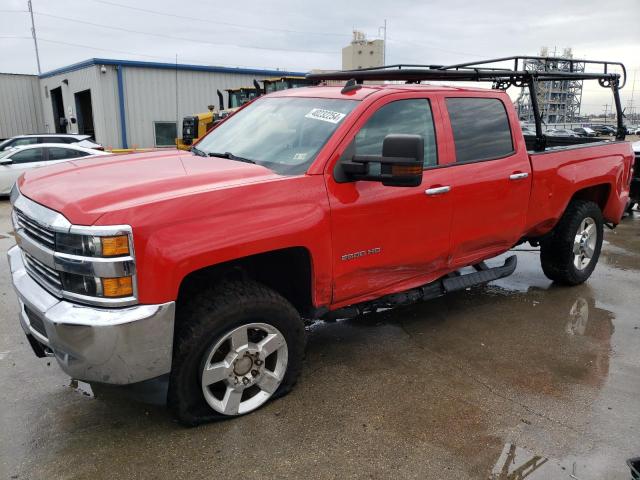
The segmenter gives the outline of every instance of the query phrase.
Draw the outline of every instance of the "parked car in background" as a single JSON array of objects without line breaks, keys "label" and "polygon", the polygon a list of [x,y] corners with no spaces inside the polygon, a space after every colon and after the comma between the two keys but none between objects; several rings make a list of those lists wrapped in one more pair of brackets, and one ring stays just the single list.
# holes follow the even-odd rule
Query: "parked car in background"
[{"label": "parked car in background", "polygon": [[616,132],[615,128],[612,127],[608,125],[592,125],[590,128],[597,132],[598,135],[604,135],[608,136],[610,135],[614,135]]},{"label": "parked car in background", "polygon": [[0,152],[10,148],[28,145],[41,144],[45,143],[52,144],[75,144],[84,147],[99,150],[104,150],[103,146],[95,142],[89,135],[73,134],[31,134],[15,136],[5,140],[0,143]]},{"label": "parked car in background", "polygon": [[567,129],[550,129],[552,130],[547,130],[545,133],[546,136],[561,137],[575,137],[573,138],[580,137],[577,132]]},{"label": "parked car in background", "polygon": [[585,137],[596,137],[597,135],[596,131],[588,127],[578,127],[573,129],[574,132],[578,134],[578,136]]},{"label": "parked car in background", "polygon": [[13,148],[0,152],[0,195],[9,195],[11,189],[16,181],[22,173],[28,170],[69,160],[98,155],[110,155],[109,153],[72,144],[41,143]]}]

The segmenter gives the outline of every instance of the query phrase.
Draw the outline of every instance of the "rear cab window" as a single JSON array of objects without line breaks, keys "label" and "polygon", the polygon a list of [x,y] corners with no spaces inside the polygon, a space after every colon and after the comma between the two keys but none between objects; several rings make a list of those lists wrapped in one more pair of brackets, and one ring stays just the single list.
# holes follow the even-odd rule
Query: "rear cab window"
[{"label": "rear cab window", "polygon": [[496,159],[508,156],[514,153],[514,148],[510,125],[505,105],[500,99],[491,98],[459,97],[457,98],[446,98],[446,105],[454,138],[456,157],[456,163],[463,163]]}]

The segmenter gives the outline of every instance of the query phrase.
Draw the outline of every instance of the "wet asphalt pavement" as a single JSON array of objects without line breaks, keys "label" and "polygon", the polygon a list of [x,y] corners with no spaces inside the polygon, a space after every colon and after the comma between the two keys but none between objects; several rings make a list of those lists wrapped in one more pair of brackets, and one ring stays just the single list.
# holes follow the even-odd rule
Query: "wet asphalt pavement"
[{"label": "wet asphalt pavement", "polygon": [[[0,258],[0,479],[205,478],[328,478],[507,479],[516,471],[531,472],[527,479],[630,479],[626,459],[640,454],[640,213],[634,219],[625,219],[615,232],[607,232],[600,264],[587,284],[571,288],[555,287],[542,275],[537,251],[517,251],[519,266],[512,277],[433,301],[334,323],[317,323],[310,328],[307,355],[301,379],[291,394],[248,416],[190,429],[177,425],[163,407],[138,402],[116,390],[95,389],[95,397],[69,386],[71,381],[52,360],[35,358],[17,321],[17,303],[11,287],[6,259]],[[13,245],[7,200],[0,200],[0,255]]]}]

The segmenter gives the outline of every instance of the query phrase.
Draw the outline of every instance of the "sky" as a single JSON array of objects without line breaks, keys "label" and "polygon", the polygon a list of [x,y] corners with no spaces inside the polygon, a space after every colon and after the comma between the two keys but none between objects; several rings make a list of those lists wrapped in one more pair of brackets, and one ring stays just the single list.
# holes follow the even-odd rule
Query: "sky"
[{"label": "sky", "polygon": [[[521,1],[491,0],[402,0],[300,1],[282,0],[229,2],[196,0],[135,0],[32,0],[43,72],[93,57],[173,62],[198,64],[287,69],[297,71],[341,68],[341,48],[350,43],[353,28],[364,31],[371,40],[383,36],[382,25],[387,21],[387,63],[449,64],[519,54],[536,55],[543,45],[551,52],[571,46],[575,57],[622,61],[627,67],[629,80],[622,94],[623,106],[628,106],[632,98],[634,72],[636,77],[632,103],[640,110],[640,0],[618,0],[613,3],[596,0],[543,0]],[[27,0],[0,0],[0,72],[37,73]],[[581,113],[600,113],[612,102],[610,92],[597,86],[596,82],[586,82]]]}]

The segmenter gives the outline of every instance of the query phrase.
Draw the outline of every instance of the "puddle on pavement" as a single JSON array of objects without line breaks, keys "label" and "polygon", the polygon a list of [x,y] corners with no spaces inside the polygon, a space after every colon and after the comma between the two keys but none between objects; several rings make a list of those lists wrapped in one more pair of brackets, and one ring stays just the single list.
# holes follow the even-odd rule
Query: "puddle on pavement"
[{"label": "puddle on pavement", "polygon": [[[535,453],[512,443],[506,443],[491,472],[490,480],[540,480],[571,479],[578,480],[600,478],[601,473],[597,467],[593,467],[592,462],[599,463],[597,458],[587,461],[580,459],[559,460]],[[627,460],[629,476],[615,477],[636,480],[640,480],[640,456]],[[615,478],[607,476],[606,478]]]}]

